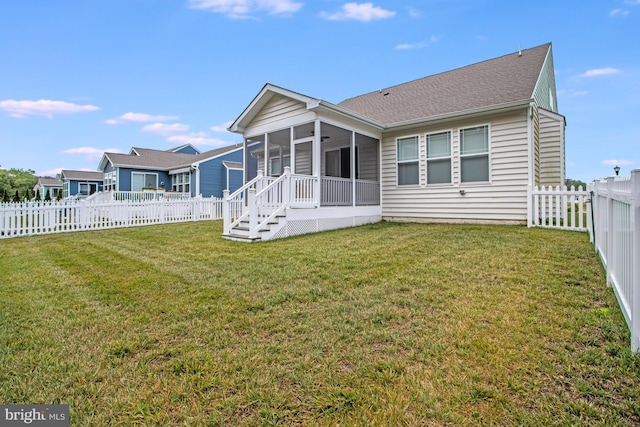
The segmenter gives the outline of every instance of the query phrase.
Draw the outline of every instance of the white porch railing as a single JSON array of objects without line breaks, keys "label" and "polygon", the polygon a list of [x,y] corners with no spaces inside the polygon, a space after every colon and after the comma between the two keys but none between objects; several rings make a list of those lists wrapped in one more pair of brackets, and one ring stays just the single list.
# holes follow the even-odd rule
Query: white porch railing
[{"label": "white porch railing", "polygon": [[607,277],[607,283],[612,286],[631,333],[631,349],[636,353],[640,352],[640,169],[635,169],[629,176],[621,177],[611,177],[604,180],[595,181],[588,186],[592,195],[593,209],[593,233],[590,229],[591,239],[606,269]]},{"label": "white porch railing", "polygon": [[333,177],[323,176],[321,182],[321,205],[326,206],[351,206],[353,203],[353,189],[352,180],[348,178]]},{"label": "white porch railing", "polygon": [[166,199],[139,201],[119,201],[99,202],[88,200],[67,200],[46,202],[0,203],[0,238],[5,238],[87,230],[97,230],[124,227],[191,221],[222,219],[222,198],[193,198],[184,200],[170,200]]},{"label": "white porch railing", "polygon": [[561,188],[558,186],[554,188],[552,186],[539,188],[529,186],[529,203],[528,226],[533,227],[553,228],[566,230],[587,231],[589,226],[589,222],[591,218],[589,214],[590,204],[589,192],[580,187],[576,190],[573,186],[569,189],[565,186]]},{"label": "white porch railing", "polygon": [[[329,177],[323,176],[321,180],[321,206],[353,206],[353,190],[354,180],[349,178]],[[380,201],[380,184],[376,181],[355,179],[355,188],[356,206],[371,205],[379,205]]]}]

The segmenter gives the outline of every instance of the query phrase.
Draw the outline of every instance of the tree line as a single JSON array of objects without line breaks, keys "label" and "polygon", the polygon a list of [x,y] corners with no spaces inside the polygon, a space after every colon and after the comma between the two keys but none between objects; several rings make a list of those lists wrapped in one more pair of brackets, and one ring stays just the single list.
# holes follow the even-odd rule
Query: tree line
[{"label": "tree line", "polygon": [[[13,202],[21,202],[27,200],[37,200],[52,201],[52,196],[48,189],[45,194],[40,194],[40,191],[33,192],[33,188],[38,181],[38,178],[33,170],[13,169],[0,169],[0,202],[6,203]],[[62,195],[58,194],[57,199],[61,199]]]}]

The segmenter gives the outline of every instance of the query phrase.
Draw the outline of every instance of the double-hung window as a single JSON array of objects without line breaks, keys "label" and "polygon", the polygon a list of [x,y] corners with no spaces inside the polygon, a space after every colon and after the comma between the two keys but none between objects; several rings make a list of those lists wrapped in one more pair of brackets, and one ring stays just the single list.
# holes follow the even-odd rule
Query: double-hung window
[{"label": "double-hung window", "polygon": [[397,181],[398,185],[419,185],[419,139],[417,135],[412,137],[400,138],[397,141]]},{"label": "double-hung window", "polygon": [[103,189],[106,191],[114,191],[116,190],[117,178],[116,171],[110,171],[112,172],[107,172],[104,174],[103,183]]},{"label": "double-hung window", "polygon": [[427,155],[427,184],[449,184],[452,180],[451,136],[451,132],[445,132],[430,134],[426,135]]},{"label": "double-hung window", "polygon": [[172,175],[172,191],[177,192],[190,192],[190,172],[182,172],[184,173],[179,173]]},{"label": "double-hung window", "polygon": [[461,166],[461,182],[486,182],[490,180],[489,153],[489,130],[487,125],[470,128],[460,129],[460,138],[461,150],[460,154]]}]

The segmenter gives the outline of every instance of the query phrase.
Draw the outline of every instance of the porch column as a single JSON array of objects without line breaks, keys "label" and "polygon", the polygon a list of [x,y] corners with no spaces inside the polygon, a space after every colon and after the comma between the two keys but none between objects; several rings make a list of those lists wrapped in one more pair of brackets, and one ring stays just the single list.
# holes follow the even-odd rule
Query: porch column
[{"label": "porch column", "polygon": [[354,130],[351,133],[351,148],[350,146],[351,153],[350,160],[351,160],[350,164],[352,187],[352,206],[356,206],[356,172],[355,137],[356,134]]},{"label": "porch column", "polygon": [[314,134],[312,152],[313,163],[312,172],[316,178],[315,187],[315,206],[319,208],[321,201],[321,133],[321,124],[320,119],[316,119],[314,125]]},{"label": "porch column", "polygon": [[292,174],[295,174],[295,164],[294,149],[295,151],[294,142],[294,128],[292,125],[289,130],[290,142],[290,169]]},{"label": "porch column", "polygon": [[270,175],[269,154],[268,142],[269,138],[268,133],[265,133],[264,141],[264,173],[265,177]]}]

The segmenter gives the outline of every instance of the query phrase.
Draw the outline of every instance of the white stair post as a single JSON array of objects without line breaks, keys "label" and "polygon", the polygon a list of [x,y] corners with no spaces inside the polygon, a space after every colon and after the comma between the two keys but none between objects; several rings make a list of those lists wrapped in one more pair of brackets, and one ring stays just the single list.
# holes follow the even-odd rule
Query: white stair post
[{"label": "white stair post", "polygon": [[230,204],[228,199],[229,195],[229,189],[225,189],[223,192],[222,213],[223,221],[223,234],[230,234]]},{"label": "white stair post", "polygon": [[253,238],[257,238],[257,218],[256,193],[256,189],[251,187],[248,191],[248,198],[249,220],[249,237],[253,239]]},{"label": "white stair post", "polygon": [[285,207],[285,209],[289,208],[291,201],[291,170],[289,166],[285,166],[284,171],[285,178],[282,183],[283,187],[282,188],[282,202]]}]

